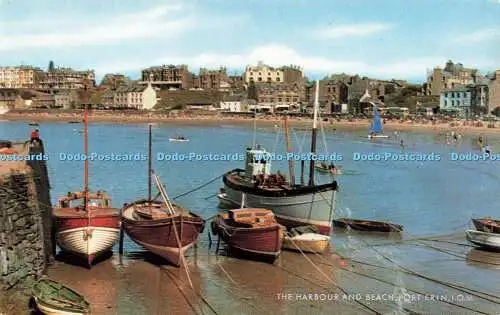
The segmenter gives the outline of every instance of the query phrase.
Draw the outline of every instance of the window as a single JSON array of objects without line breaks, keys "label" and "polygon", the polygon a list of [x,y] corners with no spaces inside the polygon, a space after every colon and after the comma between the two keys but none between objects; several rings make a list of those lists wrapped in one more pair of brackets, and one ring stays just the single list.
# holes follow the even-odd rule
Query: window
[{"label": "window", "polygon": [[261,76],[260,78],[259,76],[258,81],[261,82],[262,80]]},{"label": "window", "polygon": [[280,78],[278,76],[276,79],[276,82],[280,82]]},{"label": "window", "polygon": [[455,106],[455,101],[453,99],[451,102],[452,107],[453,106]]}]

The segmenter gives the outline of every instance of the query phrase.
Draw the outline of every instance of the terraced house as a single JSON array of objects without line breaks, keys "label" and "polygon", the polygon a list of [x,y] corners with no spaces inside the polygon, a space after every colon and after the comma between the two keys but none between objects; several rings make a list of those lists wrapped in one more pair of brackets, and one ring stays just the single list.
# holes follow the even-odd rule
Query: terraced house
[{"label": "terraced house", "polygon": [[139,85],[120,86],[116,90],[108,92],[103,96],[103,103],[105,107],[117,109],[128,109],[151,110],[157,104],[157,94],[155,89],[149,83],[147,86]]}]

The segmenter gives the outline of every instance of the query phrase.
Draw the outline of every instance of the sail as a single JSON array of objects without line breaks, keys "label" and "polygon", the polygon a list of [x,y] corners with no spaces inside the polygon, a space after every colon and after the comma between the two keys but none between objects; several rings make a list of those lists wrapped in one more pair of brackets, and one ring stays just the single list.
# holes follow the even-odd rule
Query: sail
[{"label": "sail", "polygon": [[380,116],[378,112],[377,107],[374,103],[370,103],[373,105],[373,119],[371,125],[370,132],[373,133],[382,133],[383,131],[382,122]]}]

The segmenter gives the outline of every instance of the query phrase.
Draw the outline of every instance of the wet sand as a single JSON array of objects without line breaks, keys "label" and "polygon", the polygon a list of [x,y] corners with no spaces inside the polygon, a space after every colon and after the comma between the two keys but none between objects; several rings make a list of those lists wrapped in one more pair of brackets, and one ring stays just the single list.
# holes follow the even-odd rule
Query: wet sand
[{"label": "wet sand", "polygon": [[[326,255],[309,254],[306,259],[301,253],[284,251],[274,265],[224,256],[222,245],[219,256],[215,254],[215,244],[208,250],[207,235],[202,235],[198,248],[188,251],[187,259],[194,290],[190,289],[184,269],[170,266],[146,252],[129,252],[120,257],[117,252],[109,259],[99,263],[90,270],[59,261],[49,271],[49,276],[84,294],[93,307],[93,314],[364,314],[404,312],[423,314],[500,314],[500,290],[499,286],[500,254],[481,251],[468,245],[463,236],[443,237],[436,241],[395,241],[384,238],[371,243],[377,246],[352,246],[347,250],[335,250],[333,246]],[[408,270],[414,271],[431,278],[454,284],[455,288],[413,275]],[[353,258],[346,261],[333,252],[340,252]],[[346,236],[341,233],[333,238],[346,245],[342,239]],[[365,235],[353,233],[355,239],[366,239]],[[446,298],[447,302],[438,300]]]},{"label": "wet sand", "polygon": [[[145,123],[164,123],[184,125],[211,125],[232,124],[253,126],[253,118],[237,116],[226,116],[215,113],[212,115],[190,114],[179,114],[173,115],[154,113],[131,114],[117,113],[111,113],[107,111],[94,111],[89,114],[89,120],[94,123],[128,124]],[[490,134],[500,132],[500,128],[488,128],[485,122],[483,127],[472,126],[470,122],[465,126],[463,122],[455,121],[452,127],[449,122],[441,122],[434,124],[429,122],[425,123],[408,121],[402,122],[395,120],[387,120],[384,125],[384,129],[391,132],[393,131],[446,132],[453,131],[464,134]],[[82,121],[82,112],[64,112],[60,113],[50,112],[45,112],[13,111],[0,116],[0,120],[23,121],[52,122],[59,122]],[[330,129],[336,128],[342,130],[363,130],[368,129],[371,123],[371,119],[357,119],[352,121],[343,120],[337,121],[323,122],[323,128]],[[255,121],[257,125],[272,126],[276,125],[280,126],[284,123],[282,119],[271,116],[260,116]],[[312,119],[308,118],[289,117],[289,125],[303,127],[310,127]]]}]

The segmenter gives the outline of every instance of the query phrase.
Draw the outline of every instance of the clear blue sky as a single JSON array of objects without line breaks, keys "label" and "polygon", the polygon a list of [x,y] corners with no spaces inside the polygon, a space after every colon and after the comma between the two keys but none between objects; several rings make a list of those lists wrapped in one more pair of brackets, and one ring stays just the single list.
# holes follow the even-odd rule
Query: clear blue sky
[{"label": "clear blue sky", "polygon": [[478,68],[483,72],[500,69],[500,0],[202,0],[165,1],[145,0],[0,0],[0,65],[30,64],[46,68],[50,59],[57,65],[79,68],[94,68],[98,76],[111,72],[121,72],[137,77],[141,68],[152,65],[185,63],[196,73],[200,66],[213,67],[227,65],[231,73],[261,60],[270,65],[295,64],[303,66],[307,76],[312,78],[339,72],[355,73],[380,78],[397,78],[420,82],[425,79],[427,69],[443,64],[449,59],[462,62],[465,66]]}]

